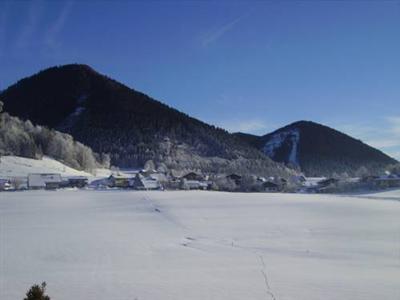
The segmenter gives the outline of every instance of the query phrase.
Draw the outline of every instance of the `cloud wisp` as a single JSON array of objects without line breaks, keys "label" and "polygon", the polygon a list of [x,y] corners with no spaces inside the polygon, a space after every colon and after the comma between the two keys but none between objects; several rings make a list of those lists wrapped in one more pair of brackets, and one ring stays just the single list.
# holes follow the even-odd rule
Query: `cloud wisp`
[{"label": "cloud wisp", "polygon": [[201,45],[204,47],[208,47],[211,44],[216,42],[224,35],[235,27],[242,20],[250,15],[250,12],[243,14],[232,20],[231,21],[224,24],[215,30],[208,33],[208,34],[204,35],[201,41]]},{"label": "cloud wisp", "polygon": [[64,4],[64,5],[61,10],[60,13],[54,22],[49,28],[45,34],[44,41],[47,46],[53,48],[57,46],[57,37],[64,27],[72,10],[73,5],[73,1],[69,1]]}]

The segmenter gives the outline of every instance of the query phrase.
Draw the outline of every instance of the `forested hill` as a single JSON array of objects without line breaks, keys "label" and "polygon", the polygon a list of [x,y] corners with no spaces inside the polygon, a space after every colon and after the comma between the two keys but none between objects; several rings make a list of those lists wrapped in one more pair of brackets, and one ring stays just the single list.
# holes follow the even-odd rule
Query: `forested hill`
[{"label": "forested hill", "polygon": [[0,98],[4,101],[6,111],[21,118],[30,120],[34,123],[48,126],[70,134],[77,140],[86,144],[99,153],[110,153],[112,164],[123,167],[142,166],[149,158],[160,164],[164,162],[169,168],[184,169],[200,169],[206,172],[226,172],[288,175],[288,169],[272,161],[260,151],[222,129],[209,125],[191,117],[99,73],[85,65],[72,64],[47,69],[27,78],[21,80],[0,94]]},{"label": "forested hill", "polygon": [[317,123],[309,121],[299,121],[279,129],[273,132],[260,137],[242,134],[237,134],[237,137],[258,148],[274,160],[291,166],[300,168],[307,176],[330,176],[335,173],[339,174],[346,173],[349,175],[355,175],[360,168],[365,167],[372,173],[378,173],[383,171],[388,165],[396,163],[397,161],[380,151],[362,142],[339,131]]}]

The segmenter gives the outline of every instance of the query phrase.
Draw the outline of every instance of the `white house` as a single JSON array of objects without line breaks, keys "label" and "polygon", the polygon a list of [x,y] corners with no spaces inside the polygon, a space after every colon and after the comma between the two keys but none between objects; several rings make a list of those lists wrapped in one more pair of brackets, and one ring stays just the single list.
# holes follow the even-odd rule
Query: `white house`
[{"label": "white house", "polygon": [[33,174],[29,174],[28,177],[28,188],[31,189],[55,189],[59,188],[62,182],[62,179],[60,174],[43,173],[35,173]]},{"label": "white house", "polygon": [[183,183],[183,187],[189,189],[189,190],[196,189],[200,189],[205,190],[207,189],[209,184],[205,181],[191,180],[184,180]]},{"label": "white house", "polygon": [[159,181],[155,178],[150,177],[146,177],[138,173],[135,177],[130,179],[130,183],[129,185],[133,188],[139,190],[157,190],[162,189],[162,187]]}]

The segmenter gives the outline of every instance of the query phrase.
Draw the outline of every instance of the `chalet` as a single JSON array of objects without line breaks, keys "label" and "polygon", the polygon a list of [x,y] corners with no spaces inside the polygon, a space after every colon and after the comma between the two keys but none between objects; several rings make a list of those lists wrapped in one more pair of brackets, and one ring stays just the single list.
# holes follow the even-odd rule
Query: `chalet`
[{"label": "chalet", "polygon": [[277,192],[281,189],[280,188],[279,184],[276,183],[271,181],[267,181],[263,183],[262,182],[262,186],[265,191],[270,192]]},{"label": "chalet", "polygon": [[318,186],[321,187],[326,187],[334,185],[338,183],[339,181],[338,179],[334,178],[327,178],[329,179],[325,179],[318,182]]},{"label": "chalet", "polygon": [[53,190],[59,188],[60,188],[62,181],[61,176],[60,174],[44,173],[33,173],[28,175],[28,188],[31,189],[44,189]]},{"label": "chalet", "polygon": [[166,175],[162,173],[152,173],[154,174],[149,174],[151,175],[147,177],[149,177],[155,180],[156,180],[161,183],[164,183],[168,181],[168,179]]},{"label": "chalet", "polygon": [[129,188],[130,186],[130,177],[126,176],[127,175],[116,174],[112,174],[108,179],[108,183],[109,187],[125,188]]},{"label": "chalet", "polygon": [[8,179],[0,179],[0,191],[4,191],[11,190],[12,188],[11,181]]},{"label": "chalet", "polygon": [[369,175],[370,176],[366,176],[362,177],[360,181],[366,183],[373,182],[378,179],[379,179],[379,176]]},{"label": "chalet", "polygon": [[375,187],[380,189],[389,188],[396,188],[400,187],[400,178],[387,176],[388,177],[384,177],[376,178],[373,184],[374,186]]},{"label": "chalet", "polygon": [[262,182],[260,183],[265,182],[268,180],[264,177],[260,176],[259,175],[256,179],[257,182]]},{"label": "chalet", "polygon": [[173,180],[181,180],[179,179],[183,176],[183,172],[179,170],[173,169],[171,169],[170,172],[170,176],[171,176]]},{"label": "chalet", "polygon": [[162,186],[158,180],[154,178],[150,177],[145,177],[141,174],[137,174],[135,177],[130,179],[130,181],[129,186],[137,190],[158,190],[162,189]]},{"label": "chalet", "polygon": [[208,189],[209,185],[208,182],[204,181],[192,180],[185,180],[184,183],[187,189],[191,190],[198,189],[204,190]]},{"label": "chalet", "polygon": [[321,193],[333,192],[337,187],[339,182],[339,179],[333,178],[329,178],[317,182],[317,186],[315,187],[315,191]]},{"label": "chalet", "polygon": [[83,188],[87,186],[88,184],[88,178],[84,176],[76,176],[72,177],[68,177],[67,180],[67,186],[70,187]]},{"label": "chalet", "polygon": [[291,177],[292,181],[302,183],[302,184],[306,182],[308,180],[304,177],[306,176],[300,175],[298,176],[293,176]]},{"label": "chalet", "polygon": [[191,173],[188,173],[181,177],[183,178],[183,179],[196,181],[200,181],[204,180],[203,176],[200,174],[193,172],[189,172]]},{"label": "chalet", "polygon": [[146,170],[142,170],[138,173],[145,177],[148,177],[158,172],[155,170],[150,169]]},{"label": "chalet", "polygon": [[226,178],[235,182],[236,185],[240,185],[242,178],[243,177],[237,174],[229,174],[231,175],[227,175]]}]

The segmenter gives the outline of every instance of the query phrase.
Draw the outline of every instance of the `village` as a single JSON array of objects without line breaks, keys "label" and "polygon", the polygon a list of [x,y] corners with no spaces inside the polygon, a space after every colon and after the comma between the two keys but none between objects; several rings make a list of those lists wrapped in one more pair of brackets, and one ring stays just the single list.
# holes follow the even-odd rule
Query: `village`
[{"label": "village", "polygon": [[[33,173],[29,174],[25,177],[21,177],[0,178],[0,191],[46,190],[55,190],[68,188],[87,189],[113,189],[138,190],[216,190],[215,182],[223,182],[223,186],[231,184],[231,190],[233,186],[239,186],[243,177],[236,174],[222,175],[217,178],[215,176],[212,181],[210,176],[205,176],[199,173],[193,172],[189,172],[181,176],[173,176],[154,171],[144,170],[136,171],[115,171],[109,176],[105,178],[92,178],[84,176],[63,176],[57,173]],[[260,181],[260,186],[267,191],[282,191],[287,180],[281,179],[277,183],[273,177],[268,180],[259,177],[254,180]]]},{"label": "village", "polygon": [[82,189],[105,190],[109,189],[157,191],[170,190],[207,190],[237,192],[279,192],[302,193],[343,193],[373,190],[380,190],[400,187],[400,174],[392,172],[379,176],[371,176],[338,178],[338,176],[328,178],[324,177],[311,178],[300,175],[287,179],[279,177],[263,177],[252,175],[243,176],[238,174],[203,175],[199,172],[192,171],[182,174],[165,173],[150,169],[141,170],[113,170],[108,177],[68,176],[57,173],[30,173],[25,176],[4,177],[0,178],[0,191],[48,190],[52,191],[62,189]]}]

